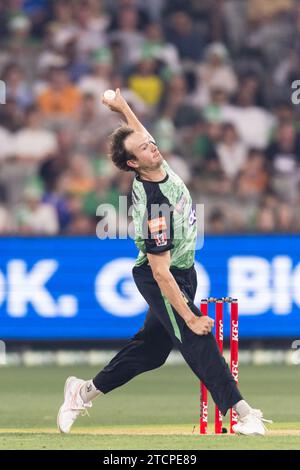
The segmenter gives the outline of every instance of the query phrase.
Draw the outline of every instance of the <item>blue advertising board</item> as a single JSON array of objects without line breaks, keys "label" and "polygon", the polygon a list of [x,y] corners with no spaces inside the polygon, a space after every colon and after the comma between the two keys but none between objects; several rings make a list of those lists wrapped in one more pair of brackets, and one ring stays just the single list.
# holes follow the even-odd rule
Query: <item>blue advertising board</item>
[{"label": "blue advertising board", "polygon": [[[137,253],[133,240],[100,240],[95,237],[20,238],[0,238],[0,339],[37,339],[41,340],[118,339],[129,338],[141,327],[148,307],[134,285],[131,272]],[[300,337],[300,236],[206,236],[203,248],[196,252],[196,266],[198,277],[197,305],[202,297],[213,296],[217,297],[230,296],[239,298],[240,337],[262,338],[267,337]],[[224,324],[225,337],[229,331],[229,315],[226,310]]]}]

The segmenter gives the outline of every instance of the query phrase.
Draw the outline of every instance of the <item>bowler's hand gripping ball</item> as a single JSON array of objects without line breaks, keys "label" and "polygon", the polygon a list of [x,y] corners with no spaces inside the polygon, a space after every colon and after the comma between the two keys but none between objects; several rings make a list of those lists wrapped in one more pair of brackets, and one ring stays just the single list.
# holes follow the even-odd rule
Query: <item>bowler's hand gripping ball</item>
[{"label": "bowler's hand gripping ball", "polygon": [[111,100],[115,99],[116,95],[115,91],[109,89],[104,92],[104,95],[103,95],[106,100]]}]

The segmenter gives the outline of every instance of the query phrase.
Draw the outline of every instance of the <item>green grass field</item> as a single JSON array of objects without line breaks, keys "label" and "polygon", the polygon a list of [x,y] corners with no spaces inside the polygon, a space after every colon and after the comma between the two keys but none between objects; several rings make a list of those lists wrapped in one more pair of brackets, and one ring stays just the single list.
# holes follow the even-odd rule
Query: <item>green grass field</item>
[{"label": "green grass field", "polygon": [[[199,385],[197,380],[185,365],[178,366],[166,366],[158,370],[139,376],[130,383],[95,401],[89,417],[80,417],[70,435],[60,435],[56,429],[56,416],[63,397],[63,385],[67,376],[74,375],[88,379],[96,373],[97,369],[88,366],[66,367],[1,368],[1,400],[0,449],[104,449],[108,450],[123,449],[144,449],[148,450],[175,449],[300,449],[300,408],[299,403],[300,375],[298,366],[272,366],[264,367],[240,366],[240,386],[243,394],[253,406],[263,409],[265,417],[273,419],[274,425],[269,425],[270,433],[264,437],[251,437],[226,435],[218,436],[199,436],[198,431],[199,397]],[[211,419],[214,413],[210,406]]]}]

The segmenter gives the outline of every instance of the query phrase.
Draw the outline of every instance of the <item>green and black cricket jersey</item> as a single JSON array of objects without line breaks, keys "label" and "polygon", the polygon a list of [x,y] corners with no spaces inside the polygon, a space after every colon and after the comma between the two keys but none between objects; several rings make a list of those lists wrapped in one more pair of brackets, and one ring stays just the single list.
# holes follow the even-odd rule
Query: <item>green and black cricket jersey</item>
[{"label": "green and black cricket jersey", "polygon": [[164,159],[163,166],[166,172],[165,178],[159,182],[154,182],[141,180],[138,175],[134,179],[132,191],[133,209],[133,218],[135,230],[135,243],[139,250],[139,254],[135,266],[140,266],[147,262],[147,253],[155,254],[170,250],[171,252],[171,267],[183,269],[189,268],[193,265],[197,234],[196,219],[196,212],[193,206],[190,194],[182,179],[172,170]]},{"label": "green and black cricket jersey", "polygon": [[224,415],[234,404],[243,399],[225,361],[221,355],[213,334],[199,336],[193,332],[163,294],[153,276],[151,268],[147,260],[147,253],[158,254],[167,250],[171,250],[171,263],[170,270],[190,308],[197,317],[202,314],[193,302],[197,286],[197,277],[194,265],[194,255],[196,240],[196,225],[195,214],[189,192],[181,179],[163,162],[167,176],[160,182],[143,181],[137,176],[134,181],[132,194],[134,204],[133,217],[136,231],[135,240],[140,252],[133,270],[133,275],[136,286],[146,301],[149,307],[143,327],[134,335],[109,363],[93,380],[95,387],[102,392],[106,393],[126,383],[139,374],[157,368],[164,364],[174,345],[179,349],[187,363],[196,375],[207,387],[219,409]]}]

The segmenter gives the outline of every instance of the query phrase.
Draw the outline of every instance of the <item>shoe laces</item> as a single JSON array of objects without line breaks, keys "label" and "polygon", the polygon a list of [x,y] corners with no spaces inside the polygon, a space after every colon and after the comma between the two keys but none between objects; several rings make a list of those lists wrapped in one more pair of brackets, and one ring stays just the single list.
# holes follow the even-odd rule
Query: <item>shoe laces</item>
[{"label": "shoe laces", "polygon": [[252,409],[252,414],[259,419],[264,423],[268,423],[271,424],[274,422],[271,420],[263,418],[263,414],[261,410],[257,409]]},{"label": "shoe laces", "polygon": [[80,390],[81,386],[79,386],[72,395],[71,408],[73,411],[77,411],[80,412],[81,416],[89,415],[87,408],[91,408],[92,406],[92,402],[90,401],[85,403],[80,395]]},{"label": "shoe laces", "polygon": [[88,411],[87,408],[91,408],[92,406],[92,402],[84,403],[81,398],[81,403],[77,403],[73,406],[71,408],[72,410],[76,410],[81,411],[85,414],[89,412]]},{"label": "shoe laces", "polygon": [[74,412],[75,412],[76,416],[80,415],[81,416],[86,416],[90,417],[90,415],[88,411],[88,408],[92,407],[92,402],[86,403],[81,402],[83,403],[77,406],[72,406],[71,410]]},{"label": "shoe laces", "polygon": [[240,418],[241,423],[245,423],[249,417],[250,416],[248,415],[253,416],[261,421],[266,432],[267,430],[267,428],[264,423],[267,423],[272,424],[273,422],[274,421],[263,418],[263,414],[261,410],[257,409],[252,409],[249,414],[244,417],[245,418]]},{"label": "shoe laces", "polygon": [[90,415],[87,408],[88,408],[92,407],[92,403],[90,402],[88,403],[83,403],[83,407],[85,408],[81,409],[80,410],[80,415],[82,416],[86,416],[90,417]]}]

